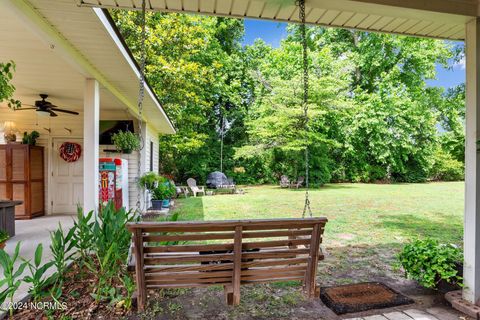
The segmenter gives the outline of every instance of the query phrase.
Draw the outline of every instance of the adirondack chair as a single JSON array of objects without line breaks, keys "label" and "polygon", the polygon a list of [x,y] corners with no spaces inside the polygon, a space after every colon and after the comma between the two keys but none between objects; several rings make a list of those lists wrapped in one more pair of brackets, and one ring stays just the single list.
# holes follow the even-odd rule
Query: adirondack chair
[{"label": "adirondack chair", "polygon": [[297,189],[303,185],[304,181],[304,177],[302,176],[298,177],[298,178],[296,182],[294,181],[292,182],[290,187],[292,188],[296,188]]},{"label": "adirondack chair", "polygon": [[289,178],[286,175],[282,175],[280,179],[280,187],[282,188],[286,188],[290,187],[290,182]]},{"label": "adirondack chair", "polygon": [[191,190],[195,198],[197,195],[197,193],[203,193],[204,196],[205,194],[205,190],[203,186],[199,187],[198,187],[195,179],[191,178],[187,179],[187,184]]}]

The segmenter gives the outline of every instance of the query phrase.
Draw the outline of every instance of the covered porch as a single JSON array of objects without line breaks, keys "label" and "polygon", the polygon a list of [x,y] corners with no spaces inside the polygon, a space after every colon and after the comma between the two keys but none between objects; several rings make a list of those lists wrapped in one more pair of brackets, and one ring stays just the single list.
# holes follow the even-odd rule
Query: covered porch
[{"label": "covered porch", "polygon": [[[479,82],[480,78],[479,66],[480,58],[480,34],[479,5],[478,1],[445,0],[430,2],[383,0],[366,0],[356,1],[346,0],[334,1],[306,0],[306,22],[310,24],[355,29],[374,32],[383,32],[414,36],[466,41],[466,157],[464,237],[464,279],[463,300],[471,304],[470,312],[474,315],[478,314],[476,305],[480,304],[480,208],[478,200],[480,193],[480,160],[477,150],[477,142],[479,138],[478,128],[480,124]],[[251,18],[290,22],[299,22],[299,13],[295,1],[252,1],[244,0],[212,1],[187,0],[183,1],[147,1],[147,10],[167,12],[180,12],[242,18],[246,17]],[[80,6],[91,7],[116,8],[135,10],[141,10],[141,1],[124,2],[110,1],[80,0]],[[463,302],[455,301],[457,307]]]},{"label": "covered porch", "polygon": [[[139,68],[108,14],[99,9],[79,9],[67,1],[53,3],[43,1],[33,2],[1,1],[0,6],[0,33],[5,41],[0,54],[0,62],[14,61],[16,67],[12,84],[16,87],[15,98],[24,104],[23,108],[31,108],[40,98],[39,94],[48,94],[47,100],[60,108],[79,114],[56,112],[56,117],[34,110],[12,110],[6,104],[0,105],[1,125],[15,128],[17,142],[21,141],[24,132],[38,131],[40,135],[36,144],[43,148],[43,190],[36,189],[36,197],[43,199],[43,208],[40,215],[62,215],[75,213],[77,205],[82,205],[87,210],[95,210],[98,206],[98,186],[99,158],[104,157],[122,158],[128,160],[128,202],[131,208],[135,207],[138,192],[135,180],[140,172],[158,170],[158,134],[163,133],[174,133],[173,127],[149,85],[146,85],[144,105],[141,115],[137,107]],[[140,135],[145,146],[141,152],[135,151],[131,154],[116,153],[114,145],[101,145],[99,140],[101,123],[105,120],[112,121],[126,121],[133,126],[131,130]],[[81,147],[81,156],[75,162],[67,162],[60,158],[60,146],[66,142],[78,143]],[[0,198],[27,201],[19,192],[9,192],[8,187],[2,187],[0,191]],[[0,143],[4,143],[2,131]],[[23,204],[18,210],[24,210]]]}]

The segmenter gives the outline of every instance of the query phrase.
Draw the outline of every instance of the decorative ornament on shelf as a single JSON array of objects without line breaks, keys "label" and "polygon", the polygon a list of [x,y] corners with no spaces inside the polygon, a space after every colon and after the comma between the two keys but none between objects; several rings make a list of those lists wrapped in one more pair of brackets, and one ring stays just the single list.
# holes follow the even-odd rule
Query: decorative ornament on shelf
[{"label": "decorative ornament on shelf", "polygon": [[14,122],[10,121],[5,121],[3,124],[3,132],[5,143],[15,143],[16,141],[16,134],[17,130],[15,125]]},{"label": "decorative ornament on shelf", "polygon": [[69,162],[74,162],[78,160],[80,158],[82,150],[81,145],[77,143],[73,142],[65,142],[60,146],[59,150],[60,156],[64,161]]}]

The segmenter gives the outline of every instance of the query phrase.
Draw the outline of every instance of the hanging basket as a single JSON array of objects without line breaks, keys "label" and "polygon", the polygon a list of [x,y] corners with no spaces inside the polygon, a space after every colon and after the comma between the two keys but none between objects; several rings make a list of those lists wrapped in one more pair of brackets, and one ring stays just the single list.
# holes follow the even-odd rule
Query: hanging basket
[{"label": "hanging basket", "polygon": [[60,146],[59,151],[60,157],[65,161],[71,163],[71,162],[75,162],[80,158],[82,150],[81,145],[77,143],[73,142],[65,142]]}]

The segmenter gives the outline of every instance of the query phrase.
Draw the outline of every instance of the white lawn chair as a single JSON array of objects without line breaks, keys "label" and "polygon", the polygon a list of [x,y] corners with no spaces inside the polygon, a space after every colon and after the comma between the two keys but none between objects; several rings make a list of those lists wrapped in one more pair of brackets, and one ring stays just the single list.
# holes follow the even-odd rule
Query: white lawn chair
[{"label": "white lawn chair", "polygon": [[280,187],[283,188],[288,188],[290,187],[290,183],[289,179],[286,175],[282,175],[280,181]]},{"label": "white lawn chair", "polygon": [[197,193],[203,193],[204,196],[205,194],[205,190],[203,186],[199,187],[198,187],[195,179],[191,178],[187,179],[187,184],[191,190],[195,198],[197,195]]}]

